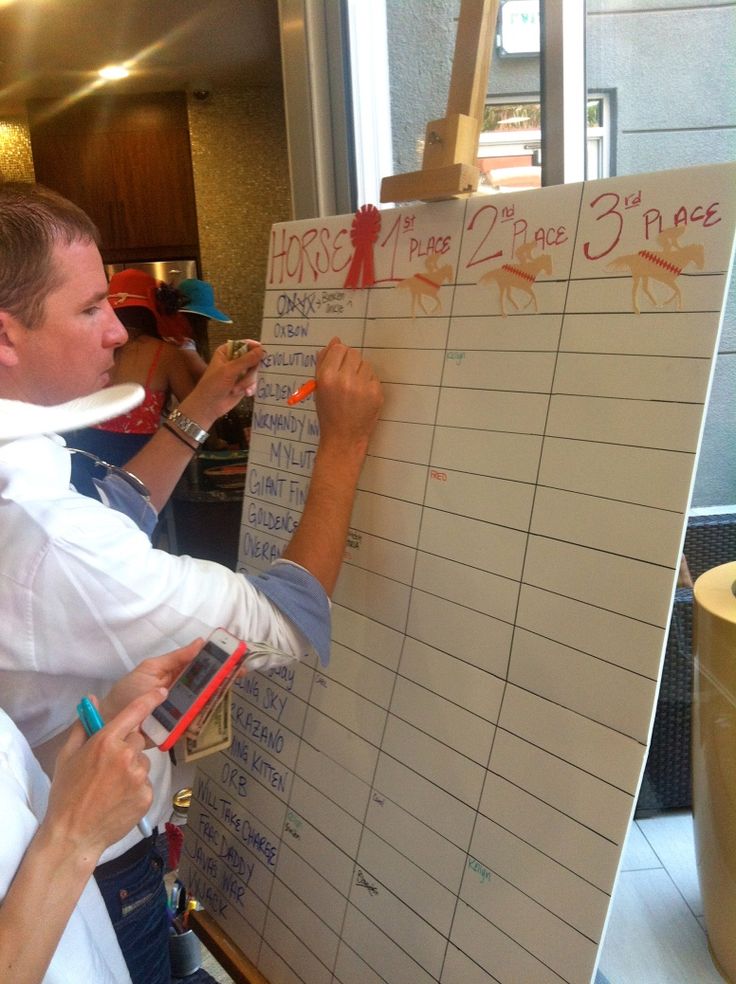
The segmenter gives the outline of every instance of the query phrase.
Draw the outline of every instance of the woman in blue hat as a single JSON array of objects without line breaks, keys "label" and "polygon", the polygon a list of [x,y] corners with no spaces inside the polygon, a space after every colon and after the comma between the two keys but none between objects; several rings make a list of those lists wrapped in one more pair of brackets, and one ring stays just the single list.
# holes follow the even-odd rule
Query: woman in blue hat
[{"label": "woman in blue hat", "polygon": [[177,288],[184,301],[179,311],[187,317],[198,352],[205,361],[209,361],[209,350],[208,321],[212,320],[225,324],[232,324],[232,319],[216,307],[213,287],[209,282],[190,277],[180,282]]},{"label": "woman in blue hat", "polygon": [[[177,287],[179,294],[184,300],[178,312],[188,320],[198,354],[208,362],[210,353],[208,326],[210,320],[225,324],[233,324],[232,319],[216,306],[214,291],[211,283],[193,277],[180,282]],[[218,421],[215,427],[216,438],[231,448],[247,447],[249,439],[250,412],[242,406],[235,408]]]}]

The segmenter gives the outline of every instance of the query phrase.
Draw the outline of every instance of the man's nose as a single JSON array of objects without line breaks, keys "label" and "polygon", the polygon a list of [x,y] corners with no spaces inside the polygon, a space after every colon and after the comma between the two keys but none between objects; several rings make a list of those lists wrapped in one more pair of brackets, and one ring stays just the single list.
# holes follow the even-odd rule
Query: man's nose
[{"label": "man's nose", "polygon": [[119,347],[125,344],[128,340],[128,336],[126,328],[118,318],[109,302],[106,302],[107,308],[108,323],[107,328],[107,336],[109,347]]}]

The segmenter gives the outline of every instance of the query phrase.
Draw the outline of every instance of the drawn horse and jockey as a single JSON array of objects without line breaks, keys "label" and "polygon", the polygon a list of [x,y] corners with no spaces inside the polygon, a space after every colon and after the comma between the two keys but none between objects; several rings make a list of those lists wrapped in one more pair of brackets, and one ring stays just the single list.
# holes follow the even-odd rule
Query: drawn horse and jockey
[{"label": "drawn horse and jockey", "polygon": [[[436,254],[429,254],[425,260],[425,273],[417,273],[396,283],[397,288],[408,290],[411,296],[411,317],[415,318],[417,306],[426,314],[437,314],[441,309],[440,288],[443,283],[450,282],[453,277],[453,267],[449,263],[438,267],[439,259]],[[434,302],[431,311],[426,308],[425,299]]]},{"label": "drawn horse and jockey", "polygon": [[537,244],[532,242],[520,245],[514,255],[515,262],[506,264],[486,272],[478,281],[479,285],[488,286],[495,283],[499,289],[501,312],[502,316],[507,316],[506,299],[517,311],[522,310],[516,300],[512,291],[527,295],[527,301],[522,308],[526,308],[533,304],[533,311],[538,312],[538,305],[534,285],[537,278],[540,274],[552,275],[552,259],[550,254],[544,253],[533,256]]},{"label": "drawn horse and jockey", "polygon": [[[657,244],[663,248],[659,251],[644,249],[634,254],[623,255],[613,260],[605,269],[612,271],[627,270],[632,278],[632,305],[635,312],[640,314],[639,297],[640,288],[655,307],[662,307],[674,300],[677,311],[682,311],[682,293],[676,281],[686,267],[691,263],[702,270],[704,265],[704,248],[702,244],[679,245],[679,240],[686,227],[681,226],[663,230],[657,236]],[[650,279],[661,283],[671,289],[671,294],[660,303],[649,288]]]}]

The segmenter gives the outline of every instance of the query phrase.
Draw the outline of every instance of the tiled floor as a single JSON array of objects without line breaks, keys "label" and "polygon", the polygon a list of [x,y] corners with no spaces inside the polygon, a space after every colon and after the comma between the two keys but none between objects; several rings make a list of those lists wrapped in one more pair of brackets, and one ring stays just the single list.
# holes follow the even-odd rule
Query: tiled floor
[{"label": "tiled floor", "polygon": [[[702,906],[696,871],[692,832],[692,816],[685,812],[672,812],[656,817],[634,821],[629,831],[600,960],[600,971],[610,984],[723,984],[723,980],[716,970],[709,955],[702,920]],[[207,953],[202,966],[222,984],[232,984],[232,979]]]},{"label": "tiled floor", "polygon": [[691,814],[684,812],[670,812],[656,817],[634,821],[629,831],[600,960],[600,969],[611,984],[723,984],[723,979],[717,972],[709,955],[702,918],[702,906],[695,862]]},{"label": "tiled floor", "polygon": [[233,979],[217,962],[214,957],[203,948],[203,952],[202,969],[206,970],[220,984],[234,984]]}]

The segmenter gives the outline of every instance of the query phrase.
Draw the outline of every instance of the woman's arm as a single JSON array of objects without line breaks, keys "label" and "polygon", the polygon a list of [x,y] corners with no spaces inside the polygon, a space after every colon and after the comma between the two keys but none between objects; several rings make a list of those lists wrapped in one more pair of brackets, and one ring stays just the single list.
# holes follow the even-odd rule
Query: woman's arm
[{"label": "woman's arm", "polygon": [[46,813],[21,862],[0,909],[0,980],[21,984],[38,984],[43,978],[70,917],[105,848],[125,835],[147,811],[153,798],[148,776],[149,762],[143,753],[144,741],[139,729],[143,720],[165,696],[166,690],[155,688],[131,703],[95,736],[87,741],[81,724],[75,724],[63,749],[59,754]]},{"label": "woman's arm", "polygon": [[[215,350],[206,371],[192,391],[180,403],[178,409],[205,430],[209,430],[215,421],[239,403],[253,384],[257,367],[265,353],[261,345],[253,341],[248,348],[242,350],[243,354],[232,360],[227,357],[227,344]],[[126,464],[127,468],[147,485],[155,508],[159,510],[166,504],[175,486],[196,450],[186,444],[163,425],[139,453]]]},{"label": "woman's arm", "polygon": [[202,358],[196,349],[187,345],[183,345],[178,348],[179,353],[187,363],[195,381],[199,380],[206,370],[207,366],[207,362]]},{"label": "woman's arm", "polygon": [[[193,390],[199,378],[203,375],[203,371],[196,375],[193,369],[193,365],[183,350],[167,342],[166,359],[164,367],[167,377],[167,389],[171,391],[180,404]],[[199,358],[194,351],[193,355]]]}]

